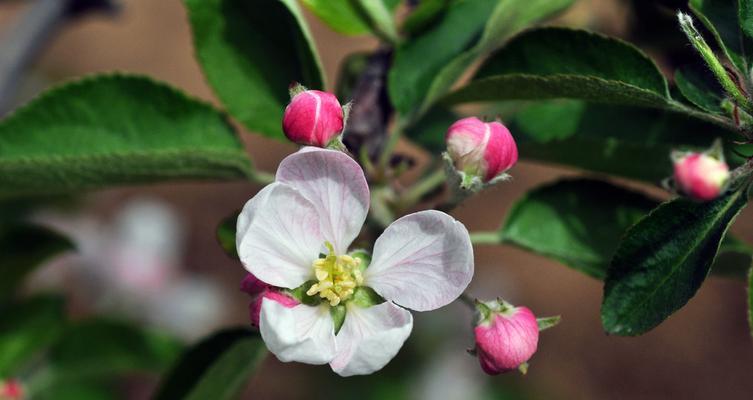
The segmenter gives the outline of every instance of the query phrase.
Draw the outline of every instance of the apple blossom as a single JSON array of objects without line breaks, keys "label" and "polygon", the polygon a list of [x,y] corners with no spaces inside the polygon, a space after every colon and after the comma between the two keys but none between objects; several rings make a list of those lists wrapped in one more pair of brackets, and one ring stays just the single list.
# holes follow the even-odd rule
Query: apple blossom
[{"label": "apple blossom", "polygon": [[300,296],[301,303],[291,307],[274,299],[262,298],[259,322],[261,335],[270,351],[281,361],[295,361],[313,364],[329,364],[335,372],[343,376],[369,374],[382,368],[395,356],[412,330],[413,318],[406,308],[422,312],[439,308],[455,300],[467,286],[473,274],[473,252],[468,233],[464,226],[445,213],[432,210],[407,215],[392,223],[376,241],[369,265],[354,252],[348,253],[349,246],[359,234],[368,212],[370,193],[363,171],[355,161],[342,152],[306,147],[282,160],[276,175],[276,181],[263,189],[247,203],[238,218],[236,242],[237,250],[244,267],[260,281],[282,292]]},{"label": "apple blossom", "polygon": [[475,351],[484,372],[491,375],[495,375],[517,369],[525,372],[527,368],[527,362],[536,351],[539,337],[539,326],[536,318],[529,308],[523,307],[514,307],[503,301],[496,301],[476,304],[480,314],[480,319],[474,330],[476,346]]},{"label": "apple blossom", "polygon": [[702,201],[707,201],[712,200],[720,195],[728,182],[730,174],[728,165],[721,159],[717,158],[705,153],[688,153],[681,156],[675,156],[674,165],[674,179],[678,186],[685,194],[694,199]]},{"label": "apple blossom", "polygon": [[342,132],[344,124],[344,115],[342,107],[334,94],[316,90],[307,90],[299,85],[300,89],[295,88],[290,102],[285,110],[282,124],[284,133],[289,140],[299,144],[321,147],[325,147]]},{"label": "apple blossom", "polygon": [[484,182],[488,182],[512,167],[517,162],[518,154],[516,143],[509,131],[504,125],[497,121],[486,123],[475,117],[469,117],[457,121],[450,126],[446,135],[447,151],[457,170],[471,176],[476,176]]}]

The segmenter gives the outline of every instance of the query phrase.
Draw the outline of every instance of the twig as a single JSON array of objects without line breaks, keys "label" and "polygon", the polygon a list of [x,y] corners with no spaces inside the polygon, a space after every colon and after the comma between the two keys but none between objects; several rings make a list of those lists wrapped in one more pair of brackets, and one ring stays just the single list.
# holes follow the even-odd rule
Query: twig
[{"label": "twig", "polygon": [[69,19],[85,12],[96,10],[116,10],[115,4],[110,0],[36,0],[27,9],[17,22],[6,28],[3,35],[5,39],[0,45],[0,117],[8,112],[12,106],[16,91],[24,70],[58,29]]},{"label": "twig", "polygon": [[362,147],[371,161],[376,161],[384,146],[387,125],[393,110],[388,97],[386,85],[386,80],[392,56],[392,49],[388,47],[382,47],[369,57],[367,65],[361,74],[353,91],[352,106],[344,135],[344,142],[352,154],[363,154]]}]

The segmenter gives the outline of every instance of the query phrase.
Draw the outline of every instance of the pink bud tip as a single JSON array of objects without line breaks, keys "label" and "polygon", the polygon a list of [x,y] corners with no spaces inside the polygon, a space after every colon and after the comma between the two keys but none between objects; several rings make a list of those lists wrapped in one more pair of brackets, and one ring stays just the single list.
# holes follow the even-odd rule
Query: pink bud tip
[{"label": "pink bud tip", "polygon": [[474,329],[477,354],[482,368],[487,374],[495,375],[517,369],[527,362],[535,352],[537,348],[539,333],[537,321],[533,313],[527,307],[516,307],[502,312],[492,311],[488,318],[480,322]]},{"label": "pink bud tip", "polygon": [[295,95],[285,110],[283,120],[283,130],[288,139],[298,144],[322,147],[326,147],[330,141],[340,134],[343,129],[343,110],[338,100],[333,94],[316,90],[307,90]]},{"label": "pink bud tip", "polygon": [[246,293],[251,296],[255,296],[257,295],[270,286],[257,278],[252,274],[248,273],[241,283],[240,290]]},{"label": "pink bud tip", "polygon": [[508,129],[498,121],[486,123],[474,117],[469,117],[457,121],[449,128],[446,137],[447,150],[457,169],[466,173],[477,175],[487,182],[509,169],[517,162],[518,156],[517,146],[514,139]]},{"label": "pink bud tip", "polygon": [[703,153],[691,153],[675,161],[674,168],[674,178],[678,186],[685,194],[694,199],[702,201],[707,201],[712,200],[719,196],[724,188],[730,176],[729,169],[726,163],[711,156]]},{"label": "pink bud tip", "polygon": [[14,379],[10,379],[0,383],[0,400],[20,400],[24,398],[24,392],[23,387],[20,382]]},{"label": "pink bud tip", "polygon": [[287,308],[292,308],[299,304],[297,300],[280,291],[277,289],[269,287],[265,289],[255,298],[250,302],[249,310],[252,327],[259,328],[260,313],[264,298],[275,301]]}]

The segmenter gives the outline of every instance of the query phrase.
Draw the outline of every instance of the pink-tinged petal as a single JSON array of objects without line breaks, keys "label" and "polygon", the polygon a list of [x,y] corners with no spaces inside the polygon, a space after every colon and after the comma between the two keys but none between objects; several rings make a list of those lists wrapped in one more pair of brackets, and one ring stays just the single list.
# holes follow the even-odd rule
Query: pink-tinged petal
[{"label": "pink-tinged petal", "polygon": [[362,308],[351,303],[348,307],[344,323],[336,338],[337,348],[337,354],[330,364],[333,370],[341,376],[363,375],[372,373],[381,369],[396,355],[411,332],[413,323],[412,315],[408,311],[389,302],[385,302],[381,304],[366,308]]},{"label": "pink-tinged petal", "polygon": [[315,307],[302,304],[289,308],[282,304],[272,300],[264,299],[262,305],[260,320],[260,331],[262,338],[270,351],[281,361],[286,362],[293,361],[319,365],[329,363],[335,357],[336,347],[333,321],[329,313],[329,308],[325,305]]},{"label": "pink-tinged petal", "polygon": [[279,165],[276,180],[294,187],[314,205],[320,216],[321,232],[324,238],[332,243],[337,254],[344,254],[349,246],[359,233],[366,218],[370,200],[369,188],[362,169],[354,160],[342,152],[322,149],[306,148],[285,158]]},{"label": "pink-tinged petal", "polygon": [[252,274],[248,273],[244,278],[241,284],[240,290],[246,293],[251,296],[255,296],[259,294],[269,287],[268,285],[257,278]]},{"label": "pink-tinged petal", "polygon": [[419,311],[433,310],[448,304],[457,298],[465,289],[470,282],[474,272],[473,251],[469,235],[464,225],[443,212],[428,210],[404,216],[389,226],[375,243],[372,262],[365,272],[365,285],[372,288],[387,300],[391,300],[402,306]]},{"label": "pink-tinged petal", "polygon": [[260,280],[270,285],[288,288],[296,288],[313,276],[312,262],[317,259],[324,240],[320,232],[318,214],[314,206],[295,189],[282,183],[274,183],[269,185],[247,203],[238,218],[238,227],[237,248],[240,259],[246,269]]},{"label": "pink-tinged petal", "polygon": [[249,305],[249,314],[252,326],[258,328],[260,319],[261,309],[264,300],[268,299],[276,302],[287,308],[291,308],[300,304],[297,300],[275,288],[266,287],[259,295],[253,299]]}]

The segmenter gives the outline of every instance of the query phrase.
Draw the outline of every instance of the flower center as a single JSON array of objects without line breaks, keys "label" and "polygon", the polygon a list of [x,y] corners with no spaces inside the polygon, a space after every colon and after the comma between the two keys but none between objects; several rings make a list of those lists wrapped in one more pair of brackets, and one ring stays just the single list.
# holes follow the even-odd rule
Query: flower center
[{"label": "flower center", "polygon": [[360,267],[361,260],[347,255],[336,255],[333,247],[331,243],[326,242],[325,245],[329,251],[329,255],[314,261],[312,265],[318,282],[312,285],[306,293],[307,295],[312,296],[319,294],[320,297],[328,300],[331,306],[336,306],[353,295],[355,288],[363,283],[363,276]]}]

